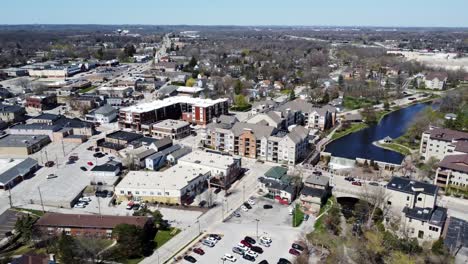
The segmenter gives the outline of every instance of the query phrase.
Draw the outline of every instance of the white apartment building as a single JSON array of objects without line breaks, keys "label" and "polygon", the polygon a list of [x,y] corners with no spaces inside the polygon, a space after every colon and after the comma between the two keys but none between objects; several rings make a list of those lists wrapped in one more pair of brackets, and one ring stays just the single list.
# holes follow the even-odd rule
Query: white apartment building
[{"label": "white apartment building", "polygon": [[439,188],[435,185],[399,177],[393,177],[387,185],[386,190],[388,196],[387,205],[389,206],[391,214],[389,215],[397,216],[401,215],[400,234],[421,240],[435,240],[439,238],[442,233],[443,228],[447,214],[446,208],[436,206],[437,197]]},{"label": "white apartment building", "polygon": [[468,154],[461,154],[459,155],[450,155],[445,157],[439,164],[434,181],[434,183],[440,187],[444,188],[450,185],[456,188],[468,188]]},{"label": "white apartment building", "polygon": [[447,73],[441,72],[432,72],[425,75],[423,80],[426,88],[428,89],[439,90],[443,90],[445,87],[448,77]]},{"label": "white apartment building", "polygon": [[431,157],[441,160],[448,155],[454,155],[468,153],[468,133],[443,128],[431,127],[426,131],[422,134],[421,139],[420,152],[421,160],[427,161]]}]

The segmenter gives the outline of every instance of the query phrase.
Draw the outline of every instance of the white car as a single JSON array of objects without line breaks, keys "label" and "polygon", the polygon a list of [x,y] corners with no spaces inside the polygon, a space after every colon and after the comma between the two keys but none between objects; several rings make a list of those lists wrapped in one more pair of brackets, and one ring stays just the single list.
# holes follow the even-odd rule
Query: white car
[{"label": "white car", "polygon": [[265,247],[270,247],[271,244],[261,240],[260,239],[259,244]]},{"label": "white car", "polygon": [[212,237],[208,237],[207,240],[211,241],[216,244],[218,241],[216,238]]},{"label": "white car", "polygon": [[244,255],[249,255],[255,258],[259,257],[258,256],[258,253],[255,252],[251,250],[249,250],[245,252]]},{"label": "white car", "polygon": [[78,203],[74,205],[74,208],[84,208],[87,206],[83,203]]},{"label": "white car", "polygon": [[260,242],[262,242],[270,244],[272,241],[273,240],[269,237],[265,236],[261,236],[260,238]]},{"label": "white car", "polygon": [[78,200],[81,202],[90,202],[91,200],[91,198],[89,197],[82,197]]},{"label": "white car", "polygon": [[47,179],[57,178],[57,175],[53,174],[50,174],[46,176],[46,180]]},{"label": "white car", "polygon": [[220,258],[224,261],[226,261],[227,260],[232,262],[236,262],[237,259],[232,255],[227,253],[222,257]]},{"label": "white car", "polygon": [[255,201],[252,199],[248,199],[247,203],[248,201],[248,204],[253,205],[255,205]]},{"label": "white car", "polygon": [[240,207],[241,209],[242,210],[245,212],[247,212],[249,209],[243,205]]},{"label": "white car", "polygon": [[237,245],[237,249],[238,247],[241,251],[246,252],[250,249],[244,245],[240,243]]}]

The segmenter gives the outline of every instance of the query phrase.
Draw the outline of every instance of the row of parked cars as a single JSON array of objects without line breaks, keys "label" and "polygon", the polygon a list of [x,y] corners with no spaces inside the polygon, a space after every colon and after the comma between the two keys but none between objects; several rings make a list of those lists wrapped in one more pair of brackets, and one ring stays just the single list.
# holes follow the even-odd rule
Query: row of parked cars
[{"label": "row of parked cars", "polygon": [[[214,247],[221,238],[221,236],[217,234],[210,234],[206,239],[202,240],[202,244],[209,247]],[[184,258],[184,260],[189,261],[187,262],[193,263],[197,262],[197,259],[194,257],[190,255],[185,255]],[[205,253],[205,251],[201,248],[198,247],[191,250],[195,253],[199,255],[204,255]]]},{"label": "row of parked cars", "polygon": [[91,198],[89,197],[82,197],[80,198],[79,198],[78,202],[72,207],[77,208],[85,208],[89,203],[90,201],[91,203]]},{"label": "row of parked cars", "polygon": [[[359,181],[357,181],[354,177],[348,176],[344,178],[346,179],[344,180],[351,182],[352,185],[358,186],[362,186],[363,183]],[[373,186],[379,186],[379,183],[375,182],[369,182],[366,184]]]},{"label": "row of parked cars", "polygon": [[[248,236],[247,236],[242,240],[241,240],[239,244],[233,247],[232,250],[235,253],[240,255],[245,259],[253,262],[254,261],[256,260],[258,256],[264,252],[263,248],[259,246],[261,245],[265,247],[270,247],[270,246],[272,242],[271,238],[264,236],[260,237],[259,241],[258,242],[254,239]],[[260,262],[261,264],[269,263],[265,260],[264,260]],[[227,253],[224,257],[226,257]],[[235,257],[234,260],[235,262]]]}]

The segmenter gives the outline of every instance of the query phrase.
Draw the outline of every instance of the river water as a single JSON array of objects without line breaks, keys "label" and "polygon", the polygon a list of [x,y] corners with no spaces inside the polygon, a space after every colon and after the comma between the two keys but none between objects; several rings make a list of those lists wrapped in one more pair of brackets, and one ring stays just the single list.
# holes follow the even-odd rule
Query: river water
[{"label": "river water", "polygon": [[332,156],[350,159],[362,158],[396,164],[400,164],[404,158],[402,154],[392,151],[380,148],[372,144],[375,141],[377,141],[389,136],[394,139],[403,135],[413,118],[425,108],[431,105],[428,103],[420,103],[393,112],[385,116],[379,123],[359,131],[340,138],[330,143],[326,146],[325,151],[331,153]]}]

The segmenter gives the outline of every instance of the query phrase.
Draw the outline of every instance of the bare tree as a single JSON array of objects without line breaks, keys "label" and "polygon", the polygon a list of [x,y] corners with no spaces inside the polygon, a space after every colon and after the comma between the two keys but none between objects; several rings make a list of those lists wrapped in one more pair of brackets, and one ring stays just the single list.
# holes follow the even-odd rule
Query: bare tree
[{"label": "bare tree", "polygon": [[373,220],[376,215],[377,210],[382,210],[384,217],[388,213],[389,209],[387,202],[389,198],[389,194],[387,193],[385,188],[381,187],[372,187],[372,188],[367,185],[363,185],[362,190],[359,196],[360,200],[367,202],[368,209],[367,207],[365,218],[366,218],[366,227],[369,228],[373,225]]}]

